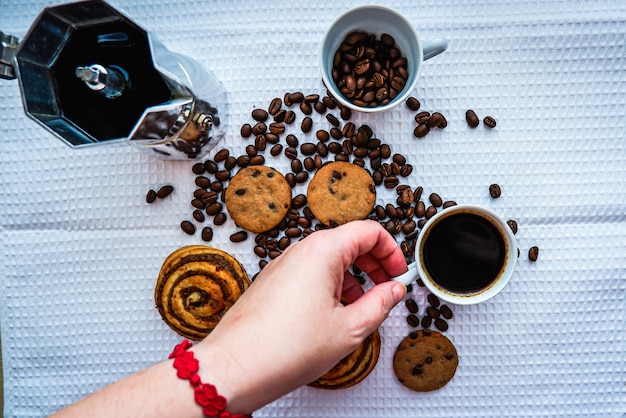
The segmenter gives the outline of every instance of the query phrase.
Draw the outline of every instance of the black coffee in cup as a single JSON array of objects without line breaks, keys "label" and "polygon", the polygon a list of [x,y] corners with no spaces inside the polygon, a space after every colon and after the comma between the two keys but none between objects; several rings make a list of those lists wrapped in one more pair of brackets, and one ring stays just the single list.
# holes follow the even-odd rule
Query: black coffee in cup
[{"label": "black coffee in cup", "polygon": [[434,282],[441,287],[452,292],[461,293],[475,293],[487,288],[499,278],[504,269],[508,250],[502,229],[495,224],[483,214],[469,209],[431,220],[435,222],[429,229],[423,239],[422,252],[421,256],[425,268]]}]

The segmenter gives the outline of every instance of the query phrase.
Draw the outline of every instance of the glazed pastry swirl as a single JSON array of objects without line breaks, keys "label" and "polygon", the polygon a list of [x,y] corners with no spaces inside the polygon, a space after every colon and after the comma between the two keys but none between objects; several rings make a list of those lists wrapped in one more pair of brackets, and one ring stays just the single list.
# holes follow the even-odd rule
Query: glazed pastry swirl
[{"label": "glazed pastry swirl", "polygon": [[156,283],[154,295],[156,306],[163,320],[175,331],[183,337],[198,341],[202,339],[212,331],[225,313],[248,287],[250,282],[244,267],[228,253],[208,246],[194,245],[180,248],[168,256],[162,266]]},{"label": "glazed pastry swirl", "polygon": [[378,329],[363,341],[354,351],[339,362],[330,370],[315,381],[308,385],[314,388],[331,390],[338,389],[344,389],[356,385],[365,379],[371,372],[377,363],[379,357],[381,341]]}]

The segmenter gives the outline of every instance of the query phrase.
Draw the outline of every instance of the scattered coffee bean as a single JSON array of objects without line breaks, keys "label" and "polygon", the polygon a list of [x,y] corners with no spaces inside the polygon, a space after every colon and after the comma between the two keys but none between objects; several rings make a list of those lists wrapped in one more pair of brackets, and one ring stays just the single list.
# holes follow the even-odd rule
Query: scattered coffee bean
[{"label": "scattered coffee bean", "polygon": [[156,192],[156,196],[160,199],[164,199],[172,193],[174,189],[174,187],[170,185],[164,185]]},{"label": "scattered coffee bean", "polygon": [[489,193],[492,198],[499,198],[501,195],[501,187],[497,184],[494,183],[489,186]]},{"label": "scattered coffee bean", "polygon": [[439,308],[441,314],[445,319],[449,319],[453,318],[453,313],[451,309],[448,305],[444,304]]},{"label": "scattered coffee bean", "polygon": [[433,317],[426,315],[424,316],[423,316],[421,320],[421,324],[422,328],[427,329],[431,327]]},{"label": "scattered coffee bean", "polygon": [[416,111],[420,108],[421,104],[417,98],[413,97],[409,97],[406,101],[406,104],[408,108],[412,111]]},{"label": "scattered coffee bean", "polygon": [[189,221],[185,220],[181,222],[180,226],[183,231],[184,232],[189,235],[193,235],[195,233],[196,229],[193,223],[192,223]]},{"label": "scattered coffee bean", "polygon": [[193,219],[194,218],[197,222],[201,223],[205,221],[205,216],[203,212],[199,209],[197,209],[192,212]]},{"label": "scattered coffee bean", "polygon": [[479,121],[478,117],[474,111],[470,109],[466,111],[466,119],[467,123],[470,128],[475,128],[479,125]]},{"label": "scattered coffee bean", "polygon": [[493,117],[489,116],[486,116],[483,120],[484,125],[489,128],[495,128],[496,126],[496,121]]},{"label": "scattered coffee bean", "polygon": [[230,235],[230,241],[234,243],[242,242],[244,241],[248,238],[248,234],[247,231],[242,230],[234,233]]},{"label": "scattered coffee bean", "polygon": [[408,299],[405,301],[405,305],[409,311],[409,312],[414,314],[418,313],[419,308],[417,302],[413,299]]},{"label": "scattered coffee bean", "polygon": [[269,107],[268,108],[268,113],[272,115],[274,115],[281,109],[282,105],[282,100],[279,98],[274,98],[270,103]]},{"label": "scattered coffee bean", "polygon": [[417,327],[420,325],[420,321],[418,317],[415,314],[411,313],[406,318],[407,323],[412,327]]},{"label": "scattered coffee bean", "polygon": [[414,130],[414,136],[417,138],[422,138],[426,136],[430,131],[430,127],[426,124],[419,124]]},{"label": "scattered coffee bean", "polygon": [[156,201],[157,197],[157,193],[155,190],[151,189],[147,192],[146,197],[146,201],[149,205],[150,204]]},{"label": "scattered coffee bean", "polygon": [[429,201],[431,202],[433,206],[438,207],[440,207],[443,203],[443,201],[441,197],[436,193],[431,193],[429,197]]},{"label": "scattered coffee bean", "polygon": [[507,223],[513,233],[513,234],[517,234],[518,229],[518,225],[516,221],[514,220],[508,220]]},{"label": "scattered coffee bean", "polygon": [[441,318],[437,318],[434,323],[436,328],[441,331],[447,331],[448,329],[448,324],[445,320]]},{"label": "scattered coffee bean", "polygon": [[533,262],[537,261],[539,253],[539,249],[537,246],[533,246],[529,249],[528,254],[528,256],[529,260]]},{"label": "scattered coffee bean", "polygon": [[430,293],[427,297],[427,299],[429,303],[431,306],[436,308],[440,305],[440,301],[438,297],[434,294]]},{"label": "scattered coffee bean", "polygon": [[243,138],[247,138],[251,136],[252,132],[252,126],[248,123],[246,123],[242,125],[240,133]]},{"label": "scattered coffee bean", "polygon": [[436,308],[432,306],[430,306],[426,308],[426,312],[428,316],[432,317],[434,319],[439,318],[440,314],[439,310]]},{"label": "scattered coffee bean", "polygon": [[208,242],[212,240],[213,238],[213,230],[211,227],[207,226],[203,228],[201,232],[201,239],[206,242]]}]

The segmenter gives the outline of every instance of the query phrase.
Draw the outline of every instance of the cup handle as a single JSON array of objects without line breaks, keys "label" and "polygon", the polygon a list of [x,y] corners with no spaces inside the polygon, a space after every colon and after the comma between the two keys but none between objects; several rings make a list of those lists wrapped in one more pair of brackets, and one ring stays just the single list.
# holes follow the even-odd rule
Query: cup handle
[{"label": "cup handle", "polygon": [[413,262],[408,265],[408,271],[398,276],[391,278],[391,280],[399,282],[407,286],[417,279],[418,277],[416,262]]},{"label": "cup handle", "polygon": [[422,42],[423,54],[423,59],[427,60],[436,56],[440,54],[445,51],[448,47],[448,41],[445,39],[433,39],[435,40],[426,41]]}]

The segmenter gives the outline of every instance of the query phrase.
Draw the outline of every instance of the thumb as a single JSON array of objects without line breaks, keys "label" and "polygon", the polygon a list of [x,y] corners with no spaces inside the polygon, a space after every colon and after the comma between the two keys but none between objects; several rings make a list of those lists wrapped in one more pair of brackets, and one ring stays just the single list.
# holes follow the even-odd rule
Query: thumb
[{"label": "thumb", "polygon": [[354,330],[357,336],[361,338],[365,338],[381,325],[383,321],[387,318],[392,308],[396,306],[404,297],[406,293],[406,287],[401,283],[394,281],[387,281],[374,286],[353,303],[345,307],[345,311],[348,316],[347,320],[349,324],[353,324]]}]

